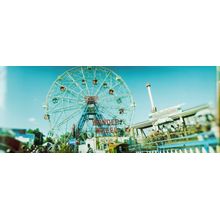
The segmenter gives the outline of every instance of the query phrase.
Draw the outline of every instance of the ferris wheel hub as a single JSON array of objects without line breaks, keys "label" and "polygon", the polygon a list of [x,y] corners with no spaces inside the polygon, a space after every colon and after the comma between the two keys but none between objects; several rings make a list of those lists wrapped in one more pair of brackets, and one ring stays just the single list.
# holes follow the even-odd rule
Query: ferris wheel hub
[{"label": "ferris wheel hub", "polygon": [[96,104],[98,100],[98,96],[85,96],[84,98],[86,103],[89,104]]}]

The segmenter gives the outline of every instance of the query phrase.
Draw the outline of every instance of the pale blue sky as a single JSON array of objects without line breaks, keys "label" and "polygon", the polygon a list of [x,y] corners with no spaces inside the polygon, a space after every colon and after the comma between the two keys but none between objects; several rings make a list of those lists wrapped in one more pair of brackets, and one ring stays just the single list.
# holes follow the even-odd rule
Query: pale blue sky
[{"label": "pale blue sky", "polygon": [[[146,82],[150,82],[152,86],[152,91],[155,103],[158,109],[160,109],[179,104],[186,103],[185,108],[187,108],[202,104],[211,102],[215,105],[216,95],[216,67],[109,67],[122,77],[129,87],[137,105],[134,119],[134,123],[145,120],[150,112],[150,105],[149,100],[145,86]],[[51,85],[58,75],[71,68],[72,67],[7,67],[7,83],[6,100],[4,104],[5,110],[0,109],[0,127],[25,128],[31,128],[38,127],[44,131],[48,131],[48,124],[43,118],[44,112],[42,107],[48,91]]]}]

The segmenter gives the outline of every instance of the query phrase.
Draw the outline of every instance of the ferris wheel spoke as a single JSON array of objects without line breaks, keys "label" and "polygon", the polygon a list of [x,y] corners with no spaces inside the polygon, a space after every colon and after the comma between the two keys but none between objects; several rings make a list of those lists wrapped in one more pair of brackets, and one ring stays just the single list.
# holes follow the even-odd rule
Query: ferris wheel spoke
[{"label": "ferris wheel spoke", "polygon": [[[83,100],[84,96],[82,94],[82,90],[81,92],[76,94],[78,95],[77,98],[81,97]],[[72,95],[74,91],[67,88],[67,92],[71,93]],[[75,95],[74,97],[76,97]]]},{"label": "ferris wheel spoke", "polygon": [[103,106],[99,104],[99,110],[103,113],[105,114],[108,113],[108,115],[112,116],[112,117],[117,119],[117,116],[115,115],[109,110],[104,106]]},{"label": "ferris wheel spoke", "polygon": [[[55,127],[64,113],[67,114],[65,113],[67,112],[61,111],[59,115],[56,119],[55,124],[54,122],[54,127]],[[56,115],[58,114],[54,114],[54,118]],[[63,105],[63,101],[62,99],[62,103]]]},{"label": "ferris wheel spoke", "polygon": [[109,73],[107,75],[100,85],[95,94],[96,97],[100,91],[102,87],[104,82],[106,81],[109,76],[110,76],[111,72],[107,72]]},{"label": "ferris wheel spoke", "polygon": [[[53,102],[54,99],[57,99],[63,102],[69,103],[73,104],[71,103],[76,103],[77,101],[77,105],[80,105],[81,106],[85,104],[85,101],[81,99],[75,99],[67,97],[62,97],[57,96],[53,97],[53,98],[51,102]],[[58,104],[53,107],[58,107],[56,106],[60,105],[60,102],[58,102]]]},{"label": "ferris wheel spoke", "polygon": [[76,108],[75,104],[74,106],[63,107],[55,109],[51,111],[48,111],[49,114],[60,113],[58,112],[74,109],[72,108]]},{"label": "ferris wheel spoke", "polygon": [[112,87],[113,79],[113,77],[111,77],[110,80],[110,87]]},{"label": "ferris wheel spoke", "polygon": [[86,80],[84,72],[83,67],[81,67],[81,71],[83,78],[85,81],[86,88],[88,95],[89,96],[90,96],[90,92],[88,87],[87,80]]},{"label": "ferris wheel spoke", "polygon": [[119,107],[121,106],[114,108],[116,107],[112,107],[110,108],[111,110],[112,111],[108,110],[109,106],[108,104],[107,106],[103,104],[98,106],[102,107],[100,108],[100,112],[101,111],[105,113],[107,112],[110,115],[115,117],[116,115],[118,119],[119,117],[118,117],[120,113],[119,112],[120,109],[123,108],[124,108],[125,112],[124,113],[120,115],[120,118],[127,119],[125,118],[130,115],[128,114],[133,112],[131,111],[135,108],[131,106],[130,107],[126,107],[126,109],[123,105],[123,107]]},{"label": "ferris wheel spoke", "polygon": [[108,95],[110,94],[106,91],[103,92],[98,95],[98,100],[102,100],[99,98],[107,97],[105,98],[109,97],[107,98],[111,98],[114,96]]},{"label": "ferris wheel spoke", "polygon": [[76,114],[71,116],[64,121],[64,120],[57,125],[57,128],[61,128],[64,124],[69,122],[76,117],[79,116],[80,112],[79,112]]},{"label": "ferris wheel spoke", "polygon": [[116,84],[110,88],[112,89],[116,88],[116,87],[121,85],[121,83],[117,83],[119,84]]},{"label": "ferris wheel spoke", "polygon": [[83,88],[79,85],[79,83],[75,80],[74,79],[70,74],[69,71],[67,75],[79,89],[84,92]]},{"label": "ferris wheel spoke", "polygon": [[122,99],[130,97],[129,96],[129,94],[123,94],[125,95],[117,96],[115,97],[117,98],[121,98]]},{"label": "ferris wheel spoke", "polygon": [[[57,103],[53,105],[53,107],[56,109],[59,105],[60,107],[60,103]],[[52,106],[52,104],[52,102],[51,104],[52,100],[48,100],[48,101],[47,105]]]},{"label": "ferris wheel spoke", "polygon": [[[75,95],[80,96],[78,95],[82,96],[81,93],[78,93],[73,90],[66,87],[64,88],[68,91],[75,97]],[[57,85],[61,87],[64,85],[59,84],[61,83],[56,82]]]},{"label": "ferris wheel spoke", "polygon": [[129,97],[129,94],[124,94],[126,95],[118,96],[108,96],[110,97],[106,96],[103,96],[97,100],[101,101],[114,99],[113,100],[119,99],[123,99]]},{"label": "ferris wheel spoke", "polygon": [[115,104],[116,102],[116,101],[115,97],[104,97],[106,96],[102,97],[103,98],[99,99],[98,100],[99,105],[101,102],[103,105],[103,102],[106,102],[108,106],[111,106],[111,104]]},{"label": "ferris wheel spoke", "polygon": [[97,69],[95,66],[93,74],[94,78],[95,79],[96,79],[96,75]]},{"label": "ferris wheel spoke", "polygon": [[109,115],[113,117],[120,118],[118,117],[119,115],[119,109],[112,109],[111,107],[111,110],[107,110],[107,108],[103,106],[103,110],[102,108],[103,112],[107,112],[108,114]]},{"label": "ferris wheel spoke", "polygon": [[[99,97],[108,96],[109,96],[108,90],[105,90],[99,94]],[[116,83],[115,85],[110,87],[112,89],[114,89],[123,84],[119,83]],[[118,92],[119,94],[121,91],[119,87]],[[129,95],[129,94],[128,93],[128,95]],[[112,95],[111,94],[111,96],[112,96]],[[116,94],[116,96],[117,96],[117,95]]]},{"label": "ferris wheel spoke", "polygon": [[[93,80],[97,79],[96,78],[96,74],[97,68],[95,66],[93,73]],[[95,86],[95,84],[93,84],[92,90],[92,94],[94,94]]]},{"label": "ferris wheel spoke", "polygon": [[62,121],[57,125],[58,128],[62,126],[62,125],[70,120],[74,117],[80,114],[78,113],[81,113],[81,110],[79,110],[75,111],[75,112],[71,114]]},{"label": "ferris wheel spoke", "polygon": [[57,118],[54,123],[54,125],[52,129],[53,131],[56,126],[61,117],[62,117],[63,113],[62,111]]},{"label": "ferris wheel spoke", "polygon": [[104,90],[103,92],[99,93],[98,97],[100,98],[101,97],[106,96],[110,96],[111,97],[108,92],[108,90]]},{"label": "ferris wheel spoke", "polygon": [[48,113],[51,114],[58,113],[64,111],[69,111],[75,109],[82,109],[83,106],[80,107],[75,105],[71,105],[73,106],[64,107],[57,109],[54,110],[50,112],[49,110]]},{"label": "ferris wheel spoke", "polygon": [[57,100],[61,99],[59,100],[65,100],[78,101],[78,99],[74,98],[65,97],[59,96],[55,96],[51,97],[53,101],[53,99],[59,99]]},{"label": "ferris wheel spoke", "polygon": [[[110,109],[113,110],[119,110],[121,108],[119,107],[112,107],[111,105]],[[106,104],[102,104],[102,107],[106,109],[107,107],[108,109],[110,105],[108,104],[104,105]]]},{"label": "ferris wheel spoke", "polygon": [[110,107],[111,104],[110,103],[114,102],[115,99],[108,97],[110,98],[105,97],[107,98],[102,97],[104,98],[100,99],[99,98],[99,103],[105,101],[109,103],[107,103]]}]

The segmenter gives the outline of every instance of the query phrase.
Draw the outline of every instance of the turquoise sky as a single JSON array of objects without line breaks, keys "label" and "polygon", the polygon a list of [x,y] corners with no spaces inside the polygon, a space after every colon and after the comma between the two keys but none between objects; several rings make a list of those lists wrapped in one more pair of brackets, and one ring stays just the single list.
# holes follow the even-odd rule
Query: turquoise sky
[{"label": "turquoise sky", "polygon": [[[152,91],[155,103],[158,109],[160,109],[179,104],[186,103],[185,108],[191,107],[210,102],[215,104],[216,96],[216,67],[109,67],[122,77],[130,89],[133,95],[137,105],[134,120],[136,122],[146,120],[148,115],[150,112],[150,105],[145,86],[146,82],[150,82],[152,86]],[[31,128],[38,127],[45,132],[48,130],[48,124],[43,118],[44,112],[42,107],[48,91],[51,85],[58,75],[71,68],[72,67],[7,67],[7,73],[5,79],[7,84],[6,95],[4,105],[5,109],[0,109],[0,127],[25,128]],[[3,85],[3,80],[0,85]]]}]

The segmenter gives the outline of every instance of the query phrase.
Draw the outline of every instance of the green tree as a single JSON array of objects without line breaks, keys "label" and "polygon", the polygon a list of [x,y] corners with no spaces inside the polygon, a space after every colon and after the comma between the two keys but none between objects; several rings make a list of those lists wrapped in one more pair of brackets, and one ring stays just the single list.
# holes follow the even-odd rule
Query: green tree
[{"label": "green tree", "polygon": [[65,144],[69,142],[67,141],[69,141],[71,137],[71,133],[70,132],[66,132],[66,133],[60,136],[59,140],[60,142]]},{"label": "green tree", "polygon": [[43,137],[44,139],[44,134],[38,129],[40,128],[38,128],[33,130],[31,129],[30,129],[26,132],[28,133],[36,135],[35,136],[34,145],[37,145],[38,146],[43,144],[43,139],[44,141]]},{"label": "green tree", "polygon": [[43,142],[47,143],[48,142],[54,144],[54,141],[52,137],[46,137],[45,141]]},{"label": "green tree", "polygon": [[60,153],[74,153],[73,149],[67,144],[63,143],[60,145],[60,149],[57,151]]}]

